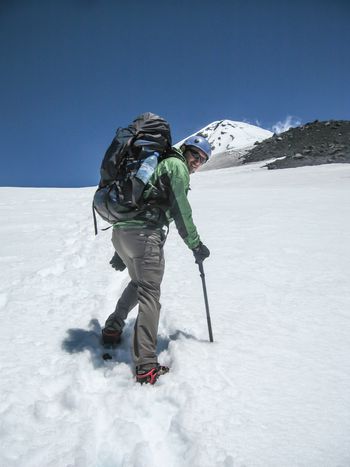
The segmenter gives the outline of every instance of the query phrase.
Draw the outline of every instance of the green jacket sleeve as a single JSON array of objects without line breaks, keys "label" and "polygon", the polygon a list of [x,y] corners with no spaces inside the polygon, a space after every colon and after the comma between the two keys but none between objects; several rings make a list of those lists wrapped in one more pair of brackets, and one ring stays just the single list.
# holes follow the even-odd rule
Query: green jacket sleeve
[{"label": "green jacket sleeve", "polygon": [[200,242],[200,238],[192,218],[192,210],[187,195],[189,188],[189,173],[186,163],[172,156],[164,161],[164,166],[165,172],[168,178],[169,200],[169,208],[171,217],[174,219],[178,232],[190,249],[192,249],[198,246]]}]

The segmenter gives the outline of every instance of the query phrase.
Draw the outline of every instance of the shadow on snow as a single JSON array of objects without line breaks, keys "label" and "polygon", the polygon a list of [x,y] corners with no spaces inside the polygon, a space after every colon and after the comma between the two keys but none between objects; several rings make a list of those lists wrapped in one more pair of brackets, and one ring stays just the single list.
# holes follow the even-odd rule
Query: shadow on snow
[{"label": "shadow on snow", "polygon": [[[90,354],[92,364],[94,368],[100,368],[106,365],[102,355],[106,352],[110,353],[114,361],[121,363],[125,363],[132,366],[132,359],[130,349],[131,339],[135,320],[131,320],[124,328],[121,343],[116,347],[112,349],[105,349],[102,344],[101,337],[101,325],[97,319],[92,319],[88,325],[88,329],[75,328],[67,330],[67,335],[62,342],[62,349],[66,352],[72,354],[81,353],[87,350]],[[157,345],[157,354],[168,349],[170,342],[181,338],[190,339],[201,341],[194,336],[179,330],[169,336],[158,336]]]}]

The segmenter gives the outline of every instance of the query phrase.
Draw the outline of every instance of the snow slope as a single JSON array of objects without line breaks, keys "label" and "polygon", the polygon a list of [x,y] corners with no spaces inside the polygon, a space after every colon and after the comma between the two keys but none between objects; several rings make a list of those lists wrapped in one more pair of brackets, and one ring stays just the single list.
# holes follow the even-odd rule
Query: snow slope
[{"label": "snow slope", "polygon": [[108,264],[112,251],[109,232],[94,237],[90,209],[93,189],[0,189],[0,310],[1,318],[0,337],[1,391],[0,414],[0,465],[6,467],[156,467],[160,466],[223,467],[295,467],[345,467],[350,465],[350,301],[349,282],[350,166],[338,165],[267,171],[257,164],[193,175],[190,196],[195,219],[203,240],[211,249],[212,255],[205,263],[206,276],[215,343],[209,344],[200,278],[191,254],[172,227],[166,246],[166,272],[162,289],[162,308],[159,335],[160,362],[171,365],[171,372],[160,379],[156,386],[139,386],[133,381],[129,342],[136,311],[132,312],[126,327],[125,338],[113,361],[103,362],[98,341],[100,328],[127,281],[127,272],[115,273]]}]

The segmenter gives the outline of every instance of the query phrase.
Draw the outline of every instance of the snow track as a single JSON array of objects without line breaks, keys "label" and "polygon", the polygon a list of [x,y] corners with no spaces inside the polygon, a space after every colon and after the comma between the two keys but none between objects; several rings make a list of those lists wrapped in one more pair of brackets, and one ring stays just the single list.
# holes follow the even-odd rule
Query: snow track
[{"label": "snow track", "polygon": [[129,347],[136,310],[132,312],[113,360],[103,361],[99,338],[100,329],[128,280],[126,272],[117,273],[107,264],[113,252],[109,232],[94,237],[90,206],[93,189],[0,189],[0,280],[1,352],[0,465],[8,467],[177,467],[282,466],[333,467],[350,465],[350,369],[349,360],[350,302],[348,284],[349,270],[350,167],[343,165],[268,172],[253,166],[199,174],[193,178],[192,200],[195,221],[212,254],[205,267],[215,343],[209,343],[200,277],[191,255],[173,228],[166,243],[166,272],[162,288],[162,306],[158,348],[160,362],[171,366],[170,373],[161,377],[154,387],[135,385]]}]

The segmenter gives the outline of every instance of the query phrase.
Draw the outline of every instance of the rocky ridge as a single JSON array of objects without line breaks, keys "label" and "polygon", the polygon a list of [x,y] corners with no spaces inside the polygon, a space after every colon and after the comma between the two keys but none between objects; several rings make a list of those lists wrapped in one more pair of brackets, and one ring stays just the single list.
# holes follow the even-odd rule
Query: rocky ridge
[{"label": "rocky ridge", "polygon": [[271,159],[277,159],[265,165],[269,169],[289,168],[334,163],[350,163],[350,121],[341,120],[319,121],[317,120],[298,127],[291,128],[287,131],[279,134],[273,134],[273,136],[260,142],[255,142],[254,147],[246,152],[243,156],[241,160],[243,164]]}]

